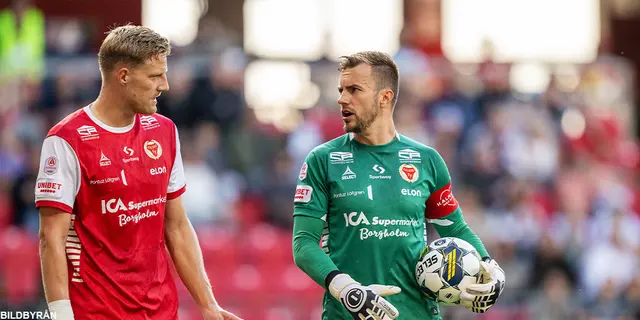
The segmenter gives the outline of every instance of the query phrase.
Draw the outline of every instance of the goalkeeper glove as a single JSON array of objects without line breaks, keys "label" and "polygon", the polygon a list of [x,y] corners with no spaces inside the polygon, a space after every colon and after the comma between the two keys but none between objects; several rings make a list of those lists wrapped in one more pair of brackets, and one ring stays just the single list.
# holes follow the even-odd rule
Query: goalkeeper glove
[{"label": "goalkeeper glove", "polygon": [[503,289],[505,284],[505,273],[495,260],[487,257],[485,261],[481,261],[480,277],[478,283],[469,285],[461,294],[461,304],[466,308],[476,313],[484,313],[495,304]]},{"label": "goalkeeper glove", "polygon": [[399,314],[398,310],[386,300],[382,297],[399,293],[401,289],[395,286],[375,285],[363,286],[348,275],[344,273],[338,273],[329,282],[328,288],[331,295],[341,302],[355,320],[391,320],[397,318]]}]

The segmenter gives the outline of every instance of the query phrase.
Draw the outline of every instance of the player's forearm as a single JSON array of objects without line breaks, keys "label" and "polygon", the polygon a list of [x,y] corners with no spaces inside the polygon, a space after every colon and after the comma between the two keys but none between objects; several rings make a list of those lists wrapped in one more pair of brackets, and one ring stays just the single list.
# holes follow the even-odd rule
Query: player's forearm
[{"label": "player's forearm", "polygon": [[69,281],[65,249],[65,238],[42,232],[40,234],[40,254],[43,282],[45,296],[48,303],[60,300],[69,300],[69,294],[68,285]]},{"label": "player's forearm", "polygon": [[213,294],[211,285],[205,271],[201,250],[197,238],[196,234],[190,222],[186,219],[178,225],[166,229],[166,239],[167,247],[174,263],[177,273],[195,301],[200,308],[208,308],[218,306]]},{"label": "player's forearm", "polygon": [[295,264],[313,280],[321,286],[325,288],[325,281],[327,276],[333,271],[338,269],[330,258],[318,245],[322,232],[324,221],[314,218],[302,216],[297,216],[294,218],[293,255]]},{"label": "player's forearm", "polygon": [[464,220],[461,210],[459,208],[450,214],[442,219],[444,220],[448,220],[452,223],[445,225],[433,224],[438,233],[442,237],[455,237],[466,241],[474,247],[482,257],[488,257],[489,255],[480,239],[475,232],[474,233]]}]

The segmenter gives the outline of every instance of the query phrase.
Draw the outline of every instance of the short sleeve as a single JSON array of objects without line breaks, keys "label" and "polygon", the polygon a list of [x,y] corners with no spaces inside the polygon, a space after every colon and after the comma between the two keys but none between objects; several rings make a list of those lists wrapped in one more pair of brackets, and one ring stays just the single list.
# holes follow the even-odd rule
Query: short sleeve
[{"label": "short sleeve", "polygon": [[440,154],[435,149],[430,149],[428,165],[429,165],[428,171],[432,172],[433,182],[433,189],[429,198],[426,203],[425,215],[427,219],[438,219],[446,216],[458,209],[459,205],[452,192],[450,173],[444,160]]},{"label": "short sleeve", "polygon": [[186,181],[184,171],[183,161],[181,155],[181,149],[178,131],[175,127],[176,151],[174,162],[172,169],[168,186],[167,195],[168,200],[174,199],[180,196],[185,192],[186,188]]},{"label": "short sleeve", "polygon": [[44,140],[41,152],[38,176],[36,181],[35,192],[36,207],[55,207],[71,214],[76,196],[79,190],[81,181],[80,166],[76,154],[71,146],[63,139],[57,136],[50,136]]},{"label": "short sleeve", "polygon": [[301,167],[294,197],[294,216],[299,215],[313,217],[326,220],[326,215],[328,211],[328,201],[327,172],[315,150],[310,152]]}]

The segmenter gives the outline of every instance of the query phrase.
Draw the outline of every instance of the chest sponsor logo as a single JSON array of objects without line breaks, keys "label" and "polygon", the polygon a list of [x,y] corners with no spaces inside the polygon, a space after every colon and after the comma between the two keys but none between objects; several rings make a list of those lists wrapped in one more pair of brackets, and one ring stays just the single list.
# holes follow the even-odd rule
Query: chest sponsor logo
[{"label": "chest sponsor logo", "polygon": [[386,179],[390,179],[393,178],[389,175],[385,175],[383,174],[387,171],[386,170],[384,167],[377,164],[372,167],[372,170],[378,174],[374,175],[370,174],[369,177],[372,180]]},{"label": "chest sponsor logo", "polygon": [[299,180],[303,180],[306,179],[307,175],[308,167],[307,163],[305,161],[301,167],[299,174]]},{"label": "chest sponsor logo", "polygon": [[166,167],[164,166],[160,167],[150,169],[150,174],[153,175],[158,175],[165,174],[167,171]]},{"label": "chest sponsor logo", "polygon": [[354,163],[353,154],[350,152],[331,152],[329,155],[331,165],[332,164],[349,164]]},{"label": "chest sponsor logo", "polygon": [[53,156],[49,156],[45,161],[43,165],[43,172],[48,175],[52,175],[56,173],[57,171],[58,165],[58,161],[57,157]]},{"label": "chest sponsor logo", "polygon": [[[114,214],[118,214],[119,224],[121,227],[132,222],[136,224],[142,220],[157,216],[160,211],[159,205],[166,203],[166,196],[153,199],[141,201],[140,202],[130,201],[126,204],[121,198],[105,200],[101,200],[101,208],[102,214],[112,213]],[[134,214],[129,215],[131,212]]]},{"label": "chest sponsor logo", "polygon": [[404,188],[402,189],[401,190],[401,194],[405,196],[420,197],[422,197],[422,192],[419,190],[417,190]]},{"label": "chest sponsor logo", "polygon": [[344,180],[349,180],[356,179],[356,174],[347,166],[346,170],[345,171],[342,175],[341,179]]},{"label": "chest sponsor logo", "polygon": [[356,196],[360,196],[365,194],[365,191],[358,190],[356,191],[352,191],[337,193],[333,194],[333,199],[348,197]]},{"label": "chest sponsor logo", "polygon": [[152,159],[156,160],[160,158],[162,155],[163,150],[162,149],[161,145],[155,140],[149,140],[144,143],[144,150],[147,155],[148,156]]},{"label": "chest sponsor logo", "polygon": [[139,161],[139,157],[135,156],[134,158],[134,153],[135,153],[133,149],[127,146],[126,145],[123,149],[123,151],[127,157],[126,157],[122,159],[124,163],[128,163],[132,161]]},{"label": "chest sponsor logo", "polygon": [[63,185],[61,181],[56,180],[52,179],[43,178],[36,180],[36,184],[35,191],[36,199],[59,198],[62,196]]},{"label": "chest sponsor logo", "polygon": [[398,152],[398,157],[401,163],[420,163],[421,161],[421,155],[419,152],[412,149],[403,149]]},{"label": "chest sponsor logo", "polygon": [[146,131],[151,129],[158,128],[160,125],[157,119],[153,116],[147,115],[148,116],[144,116],[140,117],[140,122],[142,129]]},{"label": "chest sponsor logo", "polygon": [[306,185],[297,185],[296,190],[294,198],[294,202],[308,203],[311,199],[312,194],[313,190],[313,187]]},{"label": "chest sponsor logo", "polygon": [[368,217],[363,211],[358,212],[344,213],[345,227],[359,227],[359,234],[360,240],[377,239],[381,240],[385,238],[394,237],[408,237],[410,233],[406,231],[407,227],[417,227],[422,223],[415,219],[386,219],[378,217],[379,216]]},{"label": "chest sponsor logo", "polygon": [[402,164],[399,168],[399,173],[403,180],[412,183],[417,181],[419,177],[419,171],[415,165],[411,164]]},{"label": "chest sponsor logo", "polygon": [[78,134],[81,136],[81,140],[84,141],[98,139],[99,135],[97,130],[94,126],[84,125],[77,129]]},{"label": "chest sponsor logo", "polygon": [[100,158],[99,163],[101,167],[103,166],[107,166],[111,165],[111,162],[109,158],[105,156],[103,152],[101,150],[101,154]]},{"label": "chest sponsor logo", "polygon": [[120,177],[110,177],[106,178],[93,180],[90,180],[90,185],[98,185],[112,183],[118,182],[121,180]]}]

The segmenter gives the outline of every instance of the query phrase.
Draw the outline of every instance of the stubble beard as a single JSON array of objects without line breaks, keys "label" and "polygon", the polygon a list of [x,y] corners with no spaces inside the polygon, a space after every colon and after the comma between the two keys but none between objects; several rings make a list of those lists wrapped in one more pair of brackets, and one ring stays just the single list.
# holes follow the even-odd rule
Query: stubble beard
[{"label": "stubble beard", "polygon": [[371,108],[371,111],[367,111],[363,112],[362,116],[355,115],[355,125],[350,128],[346,122],[343,127],[345,132],[358,134],[363,132],[367,130],[377,118],[379,116],[380,110],[377,99],[375,99]]}]

